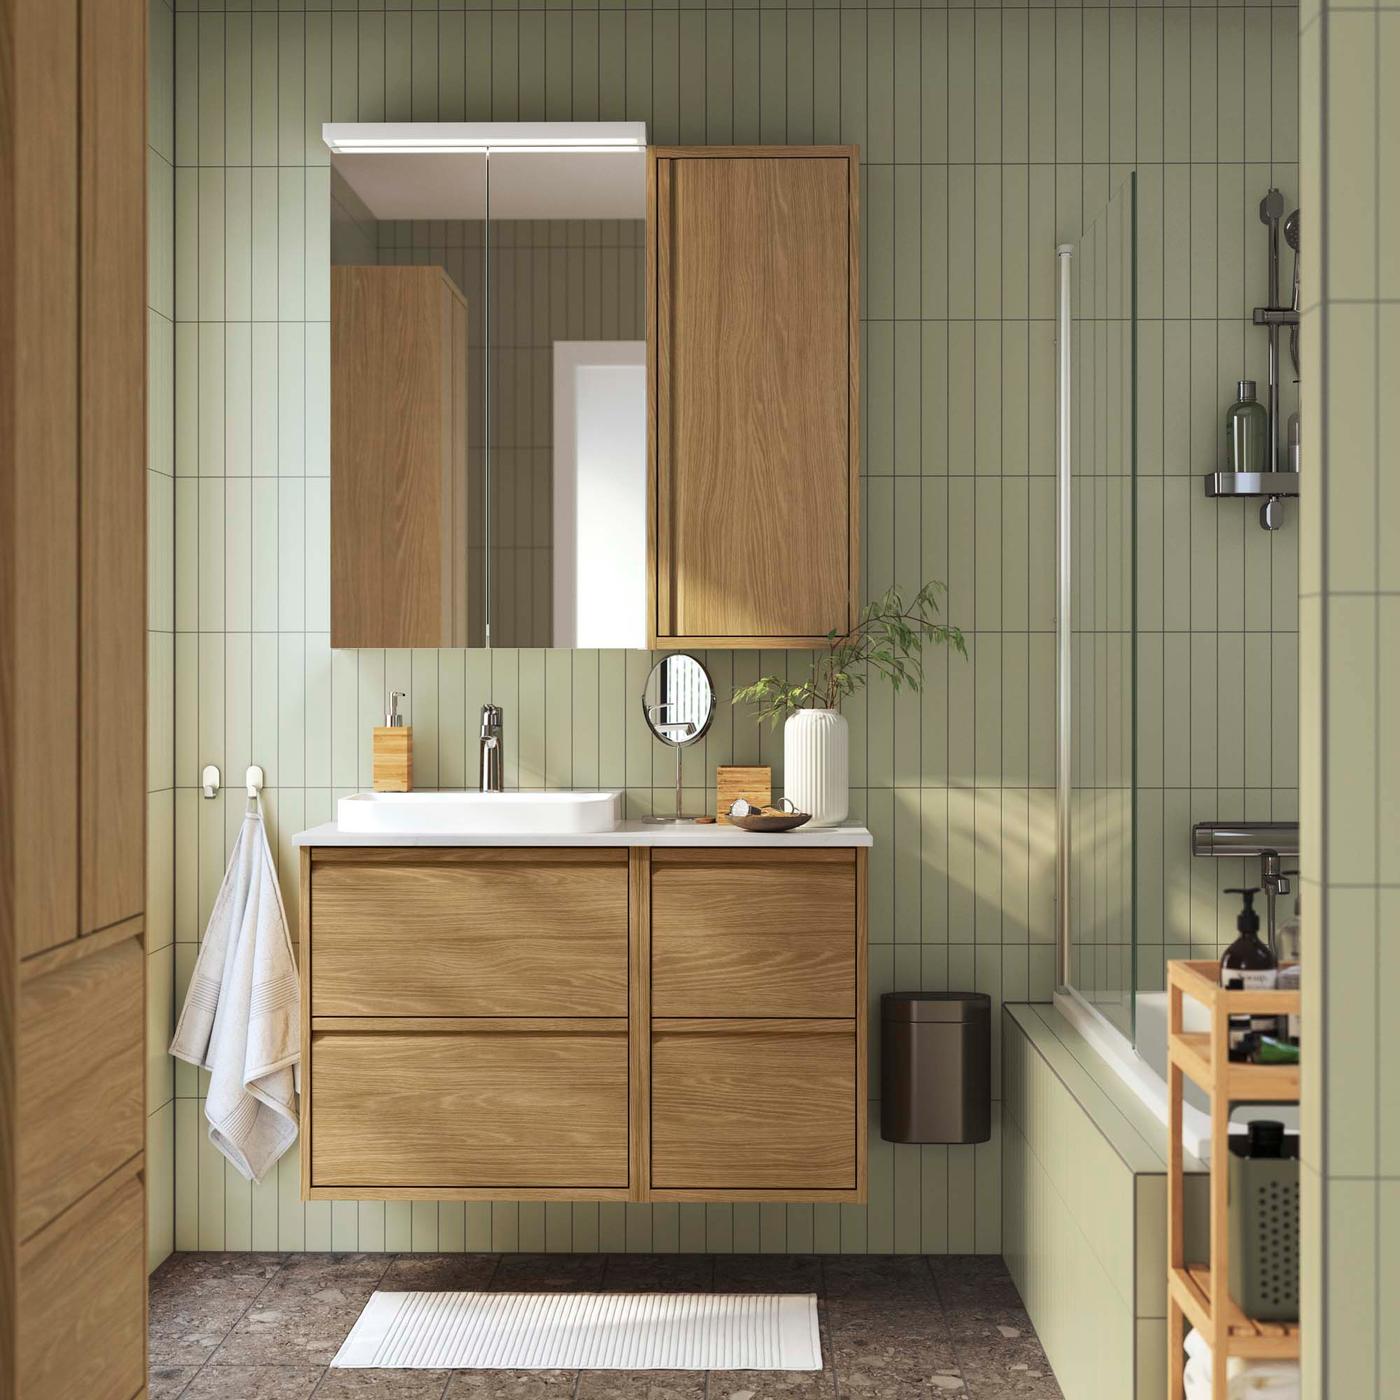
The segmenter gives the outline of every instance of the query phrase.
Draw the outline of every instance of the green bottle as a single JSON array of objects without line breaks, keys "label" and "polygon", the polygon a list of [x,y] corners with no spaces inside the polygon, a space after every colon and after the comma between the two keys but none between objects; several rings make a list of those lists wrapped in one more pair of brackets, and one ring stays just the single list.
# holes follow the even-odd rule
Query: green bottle
[{"label": "green bottle", "polygon": [[1250,380],[1240,380],[1237,385],[1238,399],[1227,412],[1225,423],[1226,447],[1226,469],[1236,472],[1260,473],[1274,470],[1267,461],[1268,419],[1266,408],[1256,400],[1256,383]]}]

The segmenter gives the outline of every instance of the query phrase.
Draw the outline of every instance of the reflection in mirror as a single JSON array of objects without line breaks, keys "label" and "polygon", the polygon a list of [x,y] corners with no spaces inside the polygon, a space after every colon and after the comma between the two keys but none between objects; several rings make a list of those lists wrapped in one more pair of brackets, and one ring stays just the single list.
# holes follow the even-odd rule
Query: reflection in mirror
[{"label": "reflection in mirror", "polygon": [[697,658],[687,653],[675,653],[658,660],[649,674],[643,697],[643,710],[648,726],[656,738],[669,745],[682,747],[698,741],[708,729],[714,712],[714,691],[706,668]]},{"label": "reflection in mirror", "polygon": [[[452,126],[432,124],[327,128],[332,154],[332,644],[338,646],[645,646],[645,356],[644,331],[645,131],[634,123]],[[528,136],[540,149],[501,149]]]},{"label": "reflection in mirror", "polygon": [[644,153],[634,152],[491,154],[489,174],[488,232],[489,282],[490,635],[493,646],[645,646],[645,536]]},{"label": "reflection in mirror", "polygon": [[702,662],[689,653],[675,653],[658,660],[650,671],[642,697],[643,715],[654,737],[675,749],[675,812],[673,816],[656,816],[650,820],[661,822],[680,822],[694,819],[683,814],[682,750],[702,738],[710,726],[714,713],[715,695],[710,677]]},{"label": "reflection in mirror", "polygon": [[484,404],[486,168],[484,155],[335,154],[331,169],[332,339],[331,452],[332,646],[483,646],[487,623],[485,418]]},{"label": "reflection in mirror", "polygon": [[646,361],[644,340],[555,341],[553,363],[553,646],[581,648],[642,647],[646,638]]}]

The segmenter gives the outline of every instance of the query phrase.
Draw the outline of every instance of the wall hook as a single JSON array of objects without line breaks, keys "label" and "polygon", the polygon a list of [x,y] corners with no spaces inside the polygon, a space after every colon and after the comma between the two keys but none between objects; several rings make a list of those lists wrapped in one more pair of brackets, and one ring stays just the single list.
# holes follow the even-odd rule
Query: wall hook
[{"label": "wall hook", "polygon": [[217,765],[209,764],[203,768],[201,776],[202,795],[206,799],[211,799],[217,796],[221,785],[221,773]]},{"label": "wall hook", "polygon": [[265,782],[265,774],[263,768],[258,765],[251,765],[246,769],[245,780],[245,785],[248,798],[257,799]]}]

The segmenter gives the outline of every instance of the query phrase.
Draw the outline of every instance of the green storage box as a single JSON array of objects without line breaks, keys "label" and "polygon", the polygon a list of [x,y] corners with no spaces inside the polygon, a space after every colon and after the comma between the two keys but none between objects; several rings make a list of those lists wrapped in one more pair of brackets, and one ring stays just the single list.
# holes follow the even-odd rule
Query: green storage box
[{"label": "green storage box", "polygon": [[[1297,1321],[1299,1270],[1299,1164],[1296,1156],[1264,1158],[1246,1156],[1244,1140],[1231,1139],[1229,1168],[1230,1294],[1246,1316],[1263,1321]],[[1290,1151],[1296,1151],[1296,1137],[1287,1140]]]}]

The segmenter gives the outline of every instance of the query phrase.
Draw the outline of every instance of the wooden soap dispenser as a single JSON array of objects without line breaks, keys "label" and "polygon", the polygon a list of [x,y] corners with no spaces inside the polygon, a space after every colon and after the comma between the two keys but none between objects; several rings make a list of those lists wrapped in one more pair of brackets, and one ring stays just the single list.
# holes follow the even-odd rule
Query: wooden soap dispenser
[{"label": "wooden soap dispenser", "polygon": [[390,708],[383,726],[373,729],[372,761],[373,789],[382,792],[407,792],[412,790],[412,727],[405,724],[398,707],[400,699],[406,698],[406,692],[392,691],[390,699]]}]

